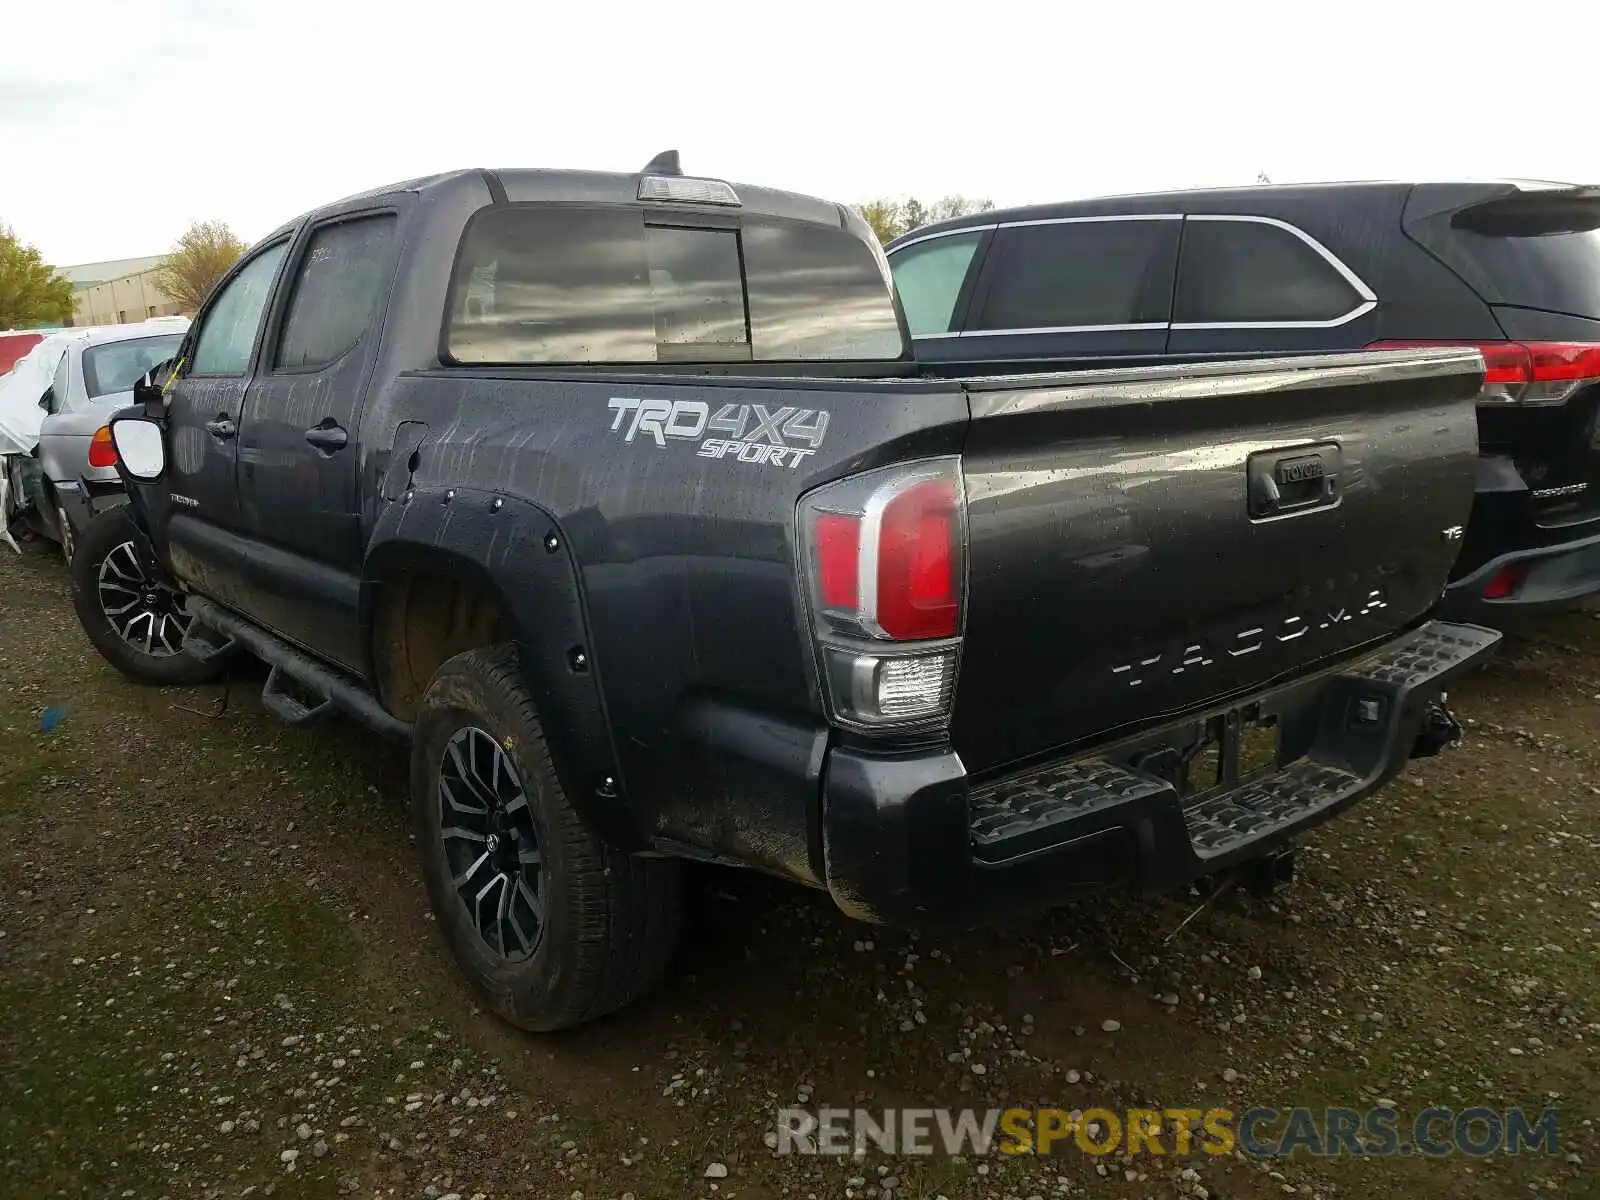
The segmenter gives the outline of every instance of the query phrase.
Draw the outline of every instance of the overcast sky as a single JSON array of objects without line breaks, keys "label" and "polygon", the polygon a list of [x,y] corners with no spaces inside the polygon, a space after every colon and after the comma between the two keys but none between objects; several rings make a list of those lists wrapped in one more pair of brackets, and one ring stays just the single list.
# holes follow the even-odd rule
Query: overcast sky
[{"label": "overcast sky", "polygon": [[686,170],[855,201],[881,195],[985,194],[1003,205],[1121,191],[1252,182],[1264,170],[1277,182],[1338,178],[1510,176],[1600,182],[1594,89],[1582,62],[1600,27],[1594,0],[1485,6],[1454,4],[1215,0],[1192,3],[839,0],[664,1],[501,0],[71,0],[6,5],[0,56],[0,220],[58,265],[163,252],[193,219],[222,218],[249,242],[307,208],[375,185],[453,167],[529,165],[635,170],[662,148],[680,148]]}]

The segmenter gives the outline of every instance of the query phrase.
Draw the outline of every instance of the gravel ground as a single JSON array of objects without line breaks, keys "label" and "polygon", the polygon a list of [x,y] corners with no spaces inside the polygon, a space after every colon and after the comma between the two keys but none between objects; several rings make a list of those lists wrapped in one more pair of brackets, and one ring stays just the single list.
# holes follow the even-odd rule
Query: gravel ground
[{"label": "gravel ground", "polygon": [[[260,713],[258,675],[245,670],[227,687],[143,691],[118,679],[91,651],[70,613],[64,569],[37,543],[0,561],[0,1196],[298,1196],[747,1198],[1354,1197],[1600,1196],[1600,1161],[1600,749],[1600,620],[1580,610],[1517,625],[1502,656],[1452,697],[1472,725],[1463,748],[1427,763],[1304,843],[1297,886],[1275,900],[1112,897],[1008,931],[918,937],[849,923],[816,895],[736,872],[698,878],[692,935],[666,986],[644,1003],[603,1023],[553,1038],[522,1035],[479,1011],[433,932],[404,818],[402,755],[351,726],[290,731]],[[1427,1105],[1561,1108],[1560,1153],[1431,1160],[1041,1157],[972,1159],[776,1157],[767,1146],[777,1105],[1156,1107],[1373,1105],[1383,1100],[1411,1115]],[[59,705],[66,716],[44,733],[40,713]]]}]

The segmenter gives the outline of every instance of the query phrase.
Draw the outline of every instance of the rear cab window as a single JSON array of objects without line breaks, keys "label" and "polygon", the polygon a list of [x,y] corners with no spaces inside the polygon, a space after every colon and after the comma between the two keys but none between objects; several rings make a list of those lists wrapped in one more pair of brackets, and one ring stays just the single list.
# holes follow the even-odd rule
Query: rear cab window
[{"label": "rear cab window", "polygon": [[498,206],[479,211],[464,232],[450,289],[444,347],[448,360],[461,364],[681,363],[747,361],[880,361],[904,358],[905,346],[891,292],[871,248],[844,229],[753,215],[711,217],[622,207],[578,207],[552,203]]}]

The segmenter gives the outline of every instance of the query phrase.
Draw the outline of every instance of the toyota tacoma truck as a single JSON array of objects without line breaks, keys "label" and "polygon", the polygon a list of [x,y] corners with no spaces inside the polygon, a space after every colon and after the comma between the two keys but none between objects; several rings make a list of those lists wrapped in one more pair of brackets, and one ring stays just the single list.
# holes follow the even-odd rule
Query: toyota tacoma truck
[{"label": "toyota tacoma truck", "polygon": [[1473,500],[1481,355],[1462,347],[952,380],[920,377],[884,257],[861,219],[836,203],[682,174],[670,152],[639,174],[466,169],[347,198],[286,224],[243,257],[111,429],[131,503],[90,523],[73,562],[74,601],[88,635],[114,665],[138,680],[193,684],[242,651],[266,661],[265,707],[298,724],[338,711],[409,744],[411,801],[426,884],[445,942],[492,1008],[521,1027],[550,1031],[616,1010],[662,974],[681,920],[683,859],[752,867],[826,891],[850,917],[894,924],[997,922],[1111,883],[1158,889],[1247,869],[1281,873],[1283,847],[1458,734],[1441,689],[1498,640],[1491,630],[1433,620]]}]

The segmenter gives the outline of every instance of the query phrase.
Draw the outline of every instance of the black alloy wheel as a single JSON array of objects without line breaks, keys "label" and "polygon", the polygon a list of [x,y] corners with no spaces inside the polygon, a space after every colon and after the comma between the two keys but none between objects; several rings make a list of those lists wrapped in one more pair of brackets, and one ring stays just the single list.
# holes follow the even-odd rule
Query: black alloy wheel
[{"label": "black alloy wheel", "polygon": [[450,738],[437,775],[441,833],[453,888],[486,948],[506,962],[519,962],[534,954],[544,927],[545,903],[541,893],[542,858],[528,796],[507,752],[489,733],[475,726],[460,729]]},{"label": "black alloy wheel", "polygon": [[191,619],[184,610],[181,596],[149,576],[141,563],[134,543],[130,540],[113,548],[100,563],[97,592],[102,611],[112,629],[134,649],[155,658],[166,658],[179,654]]},{"label": "black alloy wheel", "polygon": [[227,669],[227,655],[202,658],[182,649],[192,618],[185,608],[184,593],[147,566],[137,548],[141,534],[125,505],[95,515],[79,530],[69,569],[73,608],[86,635],[99,653],[123,675],[140,684],[163,686],[201,684],[217,678]]}]

